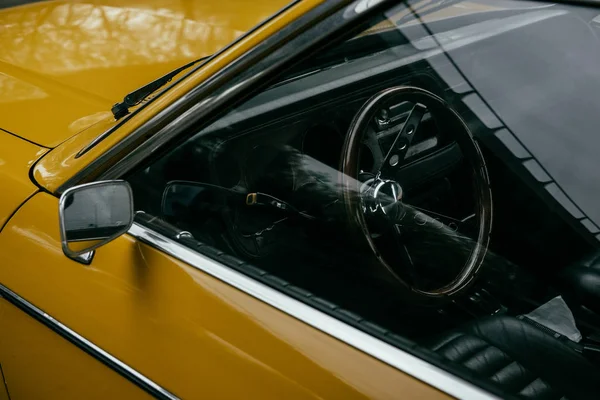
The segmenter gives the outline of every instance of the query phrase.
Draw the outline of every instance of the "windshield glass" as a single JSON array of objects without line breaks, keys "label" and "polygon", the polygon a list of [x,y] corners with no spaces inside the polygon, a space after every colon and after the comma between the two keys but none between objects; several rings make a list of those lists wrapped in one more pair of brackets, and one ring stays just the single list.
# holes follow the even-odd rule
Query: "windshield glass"
[{"label": "windshield glass", "polygon": [[[349,38],[333,48],[320,52],[305,60],[286,74],[284,80],[338,65],[358,58],[375,56],[379,52],[410,43],[420,37],[430,36],[433,32],[428,32],[427,27],[432,24],[443,26],[442,21],[459,18],[468,21],[480,22],[512,14],[520,14],[519,11],[546,8],[553,4],[530,1],[512,1],[500,0],[493,2],[481,1],[444,0],[442,1],[409,1],[407,6],[382,16],[365,24],[363,28],[357,27],[358,34],[352,34]],[[425,43],[419,45],[417,42],[416,49],[424,49]],[[448,30],[445,36],[452,35],[452,30]]]},{"label": "windshield glass", "polygon": [[[422,63],[452,94],[462,98],[461,103],[479,118],[512,151],[531,154],[524,164],[542,184],[549,184],[546,189],[576,217],[587,216],[586,224],[600,225],[600,192],[585,183],[594,181],[597,168],[595,147],[589,145],[599,141],[593,108],[600,91],[600,48],[598,44],[600,21],[597,10],[530,1],[478,1],[411,1],[388,12],[376,23],[334,48],[306,60],[284,76],[274,88],[242,106],[239,112],[259,102],[265,106],[270,97],[288,93],[290,101],[315,90],[313,84],[320,84],[321,91],[332,90],[362,76],[367,69],[374,76],[403,66],[423,73]],[[572,162],[576,162],[578,174],[573,175]],[[564,185],[568,190],[568,196],[560,189]],[[572,160],[572,153],[578,154],[577,160]]]}]

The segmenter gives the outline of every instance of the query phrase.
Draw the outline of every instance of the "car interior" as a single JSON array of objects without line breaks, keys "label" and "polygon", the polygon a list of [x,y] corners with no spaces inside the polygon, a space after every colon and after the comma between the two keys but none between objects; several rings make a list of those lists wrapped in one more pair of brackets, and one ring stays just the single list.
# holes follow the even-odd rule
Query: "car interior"
[{"label": "car interior", "polygon": [[[600,61],[600,44],[589,22],[600,13],[594,9],[564,6],[541,9],[507,8],[428,21],[426,25],[410,23],[401,5],[376,21],[394,21],[393,28],[350,39],[290,69],[271,86],[200,131],[195,131],[181,144],[163,152],[126,178],[133,188],[138,221],[218,261],[508,399],[597,398],[600,388],[600,233],[589,210],[578,205],[577,179],[565,180],[564,164],[557,175],[530,139],[553,144],[547,122],[582,111],[575,100],[565,95],[560,108],[535,108],[531,94],[551,80],[537,68],[550,62],[557,73],[574,75],[569,84],[590,101],[600,80],[599,72],[572,71],[583,59]],[[593,126],[594,114],[586,112],[575,127],[584,139]],[[562,48],[559,40],[540,40],[558,32],[572,32]],[[576,40],[583,55],[559,53]],[[514,45],[528,41],[537,49],[514,53]],[[574,76],[596,74],[595,81]],[[521,61],[505,61],[508,52]],[[527,75],[527,93],[520,77]]]}]

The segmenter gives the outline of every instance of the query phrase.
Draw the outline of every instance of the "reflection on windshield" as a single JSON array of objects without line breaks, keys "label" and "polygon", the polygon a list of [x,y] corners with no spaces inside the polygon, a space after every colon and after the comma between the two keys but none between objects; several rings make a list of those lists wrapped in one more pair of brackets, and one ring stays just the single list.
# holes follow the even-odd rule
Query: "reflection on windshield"
[{"label": "reflection on windshield", "polygon": [[[598,205],[600,190],[589,182],[596,182],[597,166],[597,150],[600,146],[595,111],[600,105],[597,94],[600,75],[597,66],[600,62],[600,43],[587,25],[567,8],[556,9],[545,3],[546,9],[529,11],[488,21],[476,22],[451,30],[440,30],[438,26],[419,19],[422,32],[402,30],[406,35],[416,37],[412,44],[420,50],[440,49],[440,55],[428,60],[433,69],[453,88],[463,93],[463,102],[510,151],[522,160],[526,172],[539,182],[541,189],[551,196],[574,218],[580,220],[583,226],[592,233],[599,233],[600,211]],[[504,1],[506,6],[520,3]]]}]

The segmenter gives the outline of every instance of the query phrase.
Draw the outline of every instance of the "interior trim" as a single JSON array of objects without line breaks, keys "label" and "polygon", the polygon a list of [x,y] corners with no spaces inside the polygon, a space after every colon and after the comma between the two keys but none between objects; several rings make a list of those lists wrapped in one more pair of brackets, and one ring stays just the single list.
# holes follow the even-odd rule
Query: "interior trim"
[{"label": "interior trim", "polygon": [[462,399],[497,399],[499,398],[472,384],[398,348],[376,338],[337,319],[289,296],[213,260],[135,222],[128,233],[139,240],[180,260],[266,303],[351,346],[452,396]]},{"label": "interior trim", "polygon": [[62,337],[75,345],[140,388],[156,398],[163,400],[180,400],[175,395],[140,373],[125,363],[104,350],[57,320],[17,294],[3,285],[0,285],[0,296],[15,306],[46,326],[51,329]]}]

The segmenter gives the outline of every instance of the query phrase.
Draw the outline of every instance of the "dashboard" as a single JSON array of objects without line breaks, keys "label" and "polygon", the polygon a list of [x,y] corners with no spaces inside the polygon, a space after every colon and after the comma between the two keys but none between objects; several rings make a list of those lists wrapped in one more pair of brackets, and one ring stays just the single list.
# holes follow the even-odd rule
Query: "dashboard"
[{"label": "dashboard", "polygon": [[[300,114],[293,114],[270,120],[266,117],[267,123],[259,122],[241,132],[236,126],[214,132],[215,136],[235,132],[213,148],[206,151],[210,151],[211,178],[218,184],[229,188],[262,189],[290,191],[299,186],[299,160],[294,166],[294,158],[302,158],[302,166],[327,175],[332,179],[339,170],[344,141],[351,121],[360,106],[369,97],[361,96],[354,98],[347,96],[321,109]],[[434,178],[460,159],[460,154],[449,134],[437,126],[434,118],[427,112],[405,158],[406,166],[398,171],[399,177],[412,185],[416,183],[410,177],[416,169],[420,170],[419,175]],[[371,129],[376,140],[365,140],[362,144],[360,154],[360,167],[364,172],[373,174],[401,128],[410,111],[411,104],[406,103],[389,106],[388,128],[379,124],[374,119]]]},{"label": "dashboard", "polygon": [[[230,246],[243,258],[255,260],[269,258],[276,259],[291,250],[281,242],[294,243],[294,251],[302,251],[311,241],[325,242],[335,235],[343,218],[339,205],[340,162],[346,134],[355,114],[372,93],[350,93],[335,99],[329,99],[310,108],[294,107],[284,114],[281,108],[212,131],[189,143],[170,157],[170,162],[179,165],[169,170],[195,169],[188,180],[208,183],[247,196],[252,193],[262,194],[287,207],[307,213],[313,220],[292,215],[275,207],[251,207],[238,201],[234,204],[228,199],[219,199],[228,239],[221,246]],[[395,177],[410,195],[411,202],[443,214],[455,213],[461,204],[470,204],[469,198],[464,199],[463,183],[452,176],[461,164],[463,154],[449,133],[428,112],[423,118],[405,159],[405,165],[397,170]],[[387,111],[388,124],[380,124],[376,117],[369,128],[374,139],[362,141],[360,152],[360,180],[367,180],[369,174],[374,175],[385,154],[408,117],[412,104],[404,103],[391,105]],[[461,217],[468,217],[468,211],[458,210]],[[180,173],[167,179],[181,179]],[[205,200],[214,203],[215,198]]]}]

